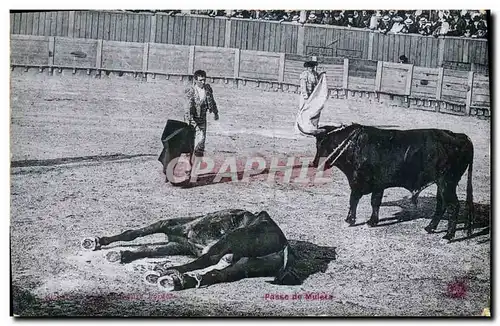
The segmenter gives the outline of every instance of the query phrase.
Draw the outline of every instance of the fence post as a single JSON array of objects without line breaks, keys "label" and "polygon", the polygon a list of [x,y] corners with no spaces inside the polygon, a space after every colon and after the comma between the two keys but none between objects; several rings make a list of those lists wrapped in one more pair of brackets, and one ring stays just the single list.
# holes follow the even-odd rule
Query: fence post
[{"label": "fence post", "polygon": [[238,78],[239,77],[240,63],[240,54],[241,50],[238,48],[239,49],[235,49],[235,54],[234,71],[234,78]]},{"label": "fence post", "polygon": [[279,70],[279,76],[278,78],[279,82],[284,82],[285,63],[285,53],[280,53]]},{"label": "fence post", "polygon": [[75,15],[75,11],[71,11],[69,12],[68,31],[68,37],[74,37],[74,27]]},{"label": "fence post", "polygon": [[194,63],[195,57],[195,46],[193,45],[194,46],[189,46],[189,54],[188,65],[188,69],[187,73],[191,75],[194,73],[194,67],[195,61]]},{"label": "fence post", "polygon": [[349,64],[349,60],[348,58],[344,58],[343,75],[343,87],[345,94],[346,99],[348,95],[348,76]]},{"label": "fence post", "polygon": [[468,86],[466,102],[466,113],[469,117],[471,110],[472,95],[473,87],[474,71],[470,71],[468,77]]},{"label": "fence post", "polygon": [[56,37],[53,36],[49,37],[49,46],[48,61],[48,65],[50,66],[54,66],[55,48],[55,38]]},{"label": "fence post", "polygon": [[377,67],[375,85],[376,85],[375,90],[377,94],[377,98],[379,96],[378,93],[380,92],[381,88],[382,75],[383,67],[383,61],[378,61],[377,63]]},{"label": "fence post", "polygon": [[297,45],[297,54],[301,54],[304,55],[305,53],[304,45],[305,33],[304,28],[306,28],[302,25],[298,26]]},{"label": "fence post", "polygon": [[98,39],[97,41],[97,45],[96,62],[96,69],[101,69],[102,65],[102,53],[103,41],[102,39]]},{"label": "fence post", "polygon": [[373,48],[374,36],[374,32],[370,31],[369,34],[368,50],[367,57],[368,60],[372,60],[373,56]]},{"label": "fence post", "polygon": [[[444,68],[440,66],[439,70],[437,82],[436,96],[436,100],[439,102],[441,101],[442,89],[444,74]],[[438,103],[438,105],[436,107],[436,112],[439,112],[440,110],[440,103]]]},{"label": "fence post", "polygon": [[446,40],[444,36],[440,36],[439,38],[438,55],[438,67],[442,67],[444,60],[444,54],[445,44]]},{"label": "fence post", "polygon": [[151,43],[148,42],[144,43],[143,54],[143,63],[142,68],[143,74],[147,73],[148,69],[149,53],[149,48],[150,44]]},{"label": "fence post", "polygon": [[232,23],[230,19],[228,18],[226,21],[225,28],[225,32],[224,47],[230,47],[231,31],[231,27]]},{"label": "fence post", "polygon": [[154,43],[156,42],[156,24],[157,18],[156,14],[155,14],[151,16],[150,34],[150,38],[149,42]]}]

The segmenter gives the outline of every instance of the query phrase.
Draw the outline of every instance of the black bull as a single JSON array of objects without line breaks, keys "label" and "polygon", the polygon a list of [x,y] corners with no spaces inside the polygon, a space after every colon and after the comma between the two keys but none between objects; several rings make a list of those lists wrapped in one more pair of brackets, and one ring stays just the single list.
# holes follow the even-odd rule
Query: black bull
[{"label": "black bull", "polygon": [[335,251],[325,247],[314,246],[305,246],[299,243],[292,242],[292,247],[279,227],[265,211],[255,214],[244,210],[230,209],[193,217],[174,218],[160,221],[139,229],[129,230],[113,236],[83,239],[82,248],[96,250],[118,241],[131,241],[137,238],[157,233],[165,233],[168,237],[168,244],[158,248],[133,251],[110,251],[106,256],[108,260],[126,263],[145,257],[162,257],[172,255],[191,255],[198,258],[185,265],[168,267],[159,264],[154,272],[146,273],[145,278],[148,283],[155,283],[164,289],[179,290],[238,280],[250,277],[275,277],[274,284],[300,285],[310,272],[315,272],[310,266],[322,265],[319,270],[325,269],[327,263],[335,258]]},{"label": "black bull", "polygon": [[324,164],[325,168],[336,166],[344,173],[348,180],[351,189],[348,214],[346,220],[351,225],[355,224],[357,206],[361,197],[371,193],[372,214],[367,224],[374,227],[379,221],[379,212],[384,190],[391,187],[402,187],[412,192],[412,199],[415,205],[420,191],[432,184],[437,183],[437,202],[435,214],[425,230],[430,233],[436,229],[446,209],[451,208],[451,214],[445,239],[451,240],[455,236],[459,207],[459,203],[456,192],[457,185],[468,166],[467,197],[468,217],[466,223],[468,235],[472,233],[473,215],[472,174],[473,164],[473,145],[468,136],[445,130],[435,129],[396,130],[384,129],[356,124],[338,127],[324,125],[316,135],[317,151],[313,166]]}]

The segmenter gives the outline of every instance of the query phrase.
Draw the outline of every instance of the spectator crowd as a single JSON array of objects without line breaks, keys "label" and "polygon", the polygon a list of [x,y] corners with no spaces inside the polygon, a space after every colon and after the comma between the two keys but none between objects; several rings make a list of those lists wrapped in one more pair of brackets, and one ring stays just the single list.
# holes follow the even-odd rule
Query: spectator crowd
[{"label": "spectator crowd", "polygon": [[305,12],[288,10],[191,10],[187,11],[173,10],[166,10],[170,14],[190,14],[207,15],[213,17],[220,16],[249,19],[289,22],[300,24],[320,24],[367,29],[383,33],[410,33],[437,37],[441,35],[480,38],[487,38],[487,26],[486,11],[474,10],[338,10],[328,11],[324,10],[306,11]]}]

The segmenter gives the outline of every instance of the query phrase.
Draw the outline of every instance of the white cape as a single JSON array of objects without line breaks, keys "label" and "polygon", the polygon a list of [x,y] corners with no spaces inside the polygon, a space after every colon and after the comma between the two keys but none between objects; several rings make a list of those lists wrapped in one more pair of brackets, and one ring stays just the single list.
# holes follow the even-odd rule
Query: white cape
[{"label": "white cape", "polygon": [[301,99],[300,103],[300,107],[296,119],[295,126],[295,130],[305,135],[309,135],[313,133],[318,130],[318,127],[320,115],[328,97],[328,89],[327,85],[326,74],[322,72],[318,83],[310,97],[306,100]]}]

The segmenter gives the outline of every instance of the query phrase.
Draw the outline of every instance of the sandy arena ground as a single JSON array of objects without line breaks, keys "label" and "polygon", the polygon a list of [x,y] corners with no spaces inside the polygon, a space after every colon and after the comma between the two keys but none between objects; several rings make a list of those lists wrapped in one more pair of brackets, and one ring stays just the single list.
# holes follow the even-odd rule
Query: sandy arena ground
[{"label": "sandy arena ground", "polygon": [[[442,239],[448,221],[442,221],[436,234],[429,235],[423,230],[434,211],[436,186],[431,186],[422,193],[417,210],[411,204],[405,189],[390,189],[385,192],[380,214],[381,226],[372,228],[364,224],[371,212],[369,196],[363,197],[358,208],[358,226],[348,227],[344,221],[348,209],[349,189],[346,178],[337,168],[331,169],[329,182],[313,185],[271,182],[256,178],[246,182],[225,182],[184,189],[166,183],[157,159],[162,147],[160,137],[167,119],[182,119],[182,83],[178,80],[153,79],[146,82],[123,76],[104,76],[100,79],[64,72],[53,75],[17,69],[11,75],[11,258],[14,312],[21,315],[216,316],[252,315],[405,316],[478,316],[490,303],[490,236],[487,229],[478,227],[470,240],[461,229],[452,244]],[[79,243],[83,237],[115,234],[128,229],[141,227],[165,218],[198,215],[226,208],[239,208],[254,211],[267,210],[288,238],[337,248],[338,258],[330,263],[326,272],[313,274],[300,286],[279,286],[268,283],[273,278],[258,278],[165,294],[160,289],[143,284],[142,275],[157,259],[144,259],[125,265],[108,263],[104,257],[109,248],[93,252],[82,251]],[[210,116],[206,155],[219,162],[230,156],[240,159],[249,156],[273,157],[315,156],[315,139],[294,134],[293,125],[297,101],[297,94],[260,91],[251,87],[240,89],[213,84],[221,118],[216,122]],[[490,121],[404,108],[387,102],[356,98],[352,99],[329,99],[322,115],[321,124],[352,123],[392,126],[399,128],[442,128],[468,134],[475,146],[473,179],[474,199],[478,221],[487,226],[490,213]],[[265,293],[290,294],[308,292],[328,293],[334,297],[330,300],[264,300]],[[165,235],[153,235],[127,243],[112,244],[112,249],[134,249],[143,244],[157,244],[165,241]],[[458,196],[464,209],[466,182],[465,176],[459,184]],[[168,257],[172,264],[186,263],[190,257]],[[463,290],[463,296],[454,296],[450,289],[456,284]]]}]

